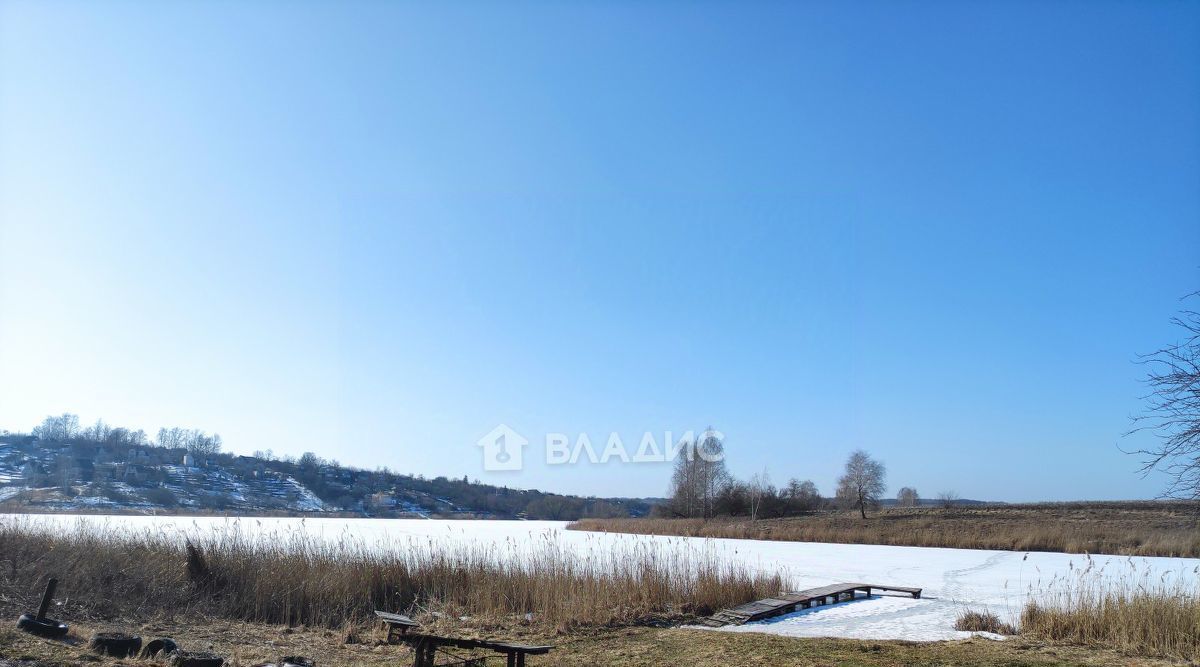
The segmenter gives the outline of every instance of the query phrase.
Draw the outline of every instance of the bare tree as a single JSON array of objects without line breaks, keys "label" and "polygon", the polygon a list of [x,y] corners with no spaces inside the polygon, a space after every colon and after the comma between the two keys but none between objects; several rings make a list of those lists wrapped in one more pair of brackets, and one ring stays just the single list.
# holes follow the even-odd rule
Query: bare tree
[{"label": "bare tree", "polygon": [[864,450],[855,450],[846,462],[844,475],[839,479],[837,495],[842,501],[859,510],[862,518],[866,519],[866,510],[868,506],[875,507],[885,490],[886,469],[882,463],[872,459]]},{"label": "bare tree", "polygon": [[189,454],[199,460],[216,455],[221,451],[222,441],[218,434],[209,435],[201,430],[175,427],[169,429],[160,427],[156,440],[157,446],[173,449],[187,449]]},{"label": "bare tree", "polygon": [[198,430],[192,430],[188,435],[186,439],[186,447],[191,454],[198,459],[210,457],[220,453],[222,444],[222,440],[219,434],[215,434],[209,435],[202,431]]},{"label": "bare tree", "polygon": [[793,477],[783,491],[790,511],[797,512],[810,512],[818,508],[821,502],[820,494],[815,484],[810,480],[801,481]]},{"label": "bare tree", "polygon": [[91,427],[84,429],[81,434],[81,437],[94,442],[103,443],[109,439],[113,429],[108,426],[102,419],[98,419],[96,423]]},{"label": "bare tree", "polygon": [[65,454],[59,454],[55,459],[55,480],[61,492],[71,498],[75,495],[73,487],[73,483],[78,474],[75,462],[71,457]]},{"label": "bare tree", "polygon": [[[690,518],[697,515],[702,503],[699,492],[698,483],[699,474],[698,467],[689,452],[681,452],[676,459],[672,473],[669,506],[672,514]],[[686,447],[691,448],[691,443],[686,443]]]},{"label": "bare tree", "polygon": [[765,499],[769,496],[774,495],[774,488],[771,483],[767,470],[764,467],[763,471],[752,476],[747,488],[749,507],[752,521],[756,521]]},{"label": "bare tree", "polygon": [[304,452],[300,458],[298,464],[300,468],[309,471],[314,472],[321,466],[325,464],[325,461],[312,452]]},{"label": "bare tree", "polygon": [[696,449],[696,455],[701,460],[700,469],[701,496],[705,518],[711,518],[715,513],[715,505],[717,497],[723,487],[729,483],[731,477],[727,470],[724,459],[724,445],[717,433],[711,427],[704,432]]},{"label": "bare tree", "polygon": [[958,500],[959,496],[956,491],[950,490],[944,491],[938,493],[939,504],[944,508],[948,509],[954,507]]},{"label": "bare tree", "polygon": [[[1144,397],[1148,404],[1144,413],[1134,417],[1134,427],[1128,434],[1145,431],[1157,436],[1156,445],[1132,451],[1143,457],[1142,474],[1157,470],[1167,474],[1168,481],[1161,497],[1183,499],[1200,499],[1200,313],[1185,310],[1171,321],[1183,330],[1181,340],[1139,359],[1150,368],[1146,380],[1151,392]],[[1200,292],[1195,292],[1188,297],[1200,297]]]},{"label": "bare tree", "polygon": [[897,504],[901,507],[911,508],[916,507],[919,503],[920,498],[916,489],[911,487],[901,487],[897,495]]},{"label": "bare tree", "polygon": [[677,456],[672,476],[670,496],[670,511],[678,516],[711,518],[714,514],[717,498],[730,480],[724,461],[724,447],[716,432],[709,428],[698,438],[684,443]]},{"label": "bare tree", "polygon": [[110,429],[106,437],[106,442],[118,445],[125,445],[137,447],[146,446],[147,440],[145,432],[141,430],[133,431],[123,427],[117,427]]},{"label": "bare tree", "polygon": [[171,428],[160,428],[157,434],[155,441],[157,446],[170,449],[179,449],[184,448],[186,441],[186,430],[176,427]]},{"label": "bare tree", "polygon": [[78,415],[65,413],[60,416],[47,416],[42,424],[32,429],[32,434],[42,440],[53,441],[65,441],[76,437],[80,431]]}]

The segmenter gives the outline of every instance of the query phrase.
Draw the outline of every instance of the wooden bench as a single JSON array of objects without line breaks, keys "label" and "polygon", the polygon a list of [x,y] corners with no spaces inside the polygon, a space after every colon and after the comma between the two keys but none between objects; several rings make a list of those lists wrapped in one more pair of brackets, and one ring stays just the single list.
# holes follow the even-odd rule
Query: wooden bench
[{"label": "wooden bench", "polygon": [[[414,651],[413,667],[433,667],[436,654],[440,647],[451,647],[470,650],[477,649],[489,650],[504,654],[507,659],[507,667],[526,667],[526,655],[545,655],[555,647],[548,645],[531,645],[471,639],[462,639],[412,632],[421,625],[407,616],[376,610],[375,615],[388,626],[387,643],[391,644],[395,639],[412,647]],[[454,664],[466,666],[483,664],[483,658],[462,660]]]},{"label": "wooden bench", "polygon": [[[435,655],[439,648],[450,647],[470,650],[477,649],[491,650],[506,655],[506,667],[526,667],[526,655],[545,655],[555,647],[548,645],[528,645],[486,640],[464,639],[407,632],[400,636],[400,641],[412,646],[414,653],[413,667],[434,667]],[[457,663],[464,665],[481,664],[482,660],[477,659],[473,661],[468,659]]]},{"label": "wooden bench", "polygon": [[408,617],[403,615],[376,610],[375,615],[388,626],[387,644],[393,643],[393,638],[397,638],[402,636],[412,629],[420,627],[420,625]]}]

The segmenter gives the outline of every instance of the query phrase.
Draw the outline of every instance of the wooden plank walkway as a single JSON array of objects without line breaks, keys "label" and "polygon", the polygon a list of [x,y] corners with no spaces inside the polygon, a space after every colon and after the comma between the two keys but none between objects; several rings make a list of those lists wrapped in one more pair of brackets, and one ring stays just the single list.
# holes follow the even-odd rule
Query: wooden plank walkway
[{"label": "wooden plank walkway", "polygon": [[721,611],[701,621],[702,624],[712,627],[719,627],[727,625],[737,625],[794,612],[799,609],[803,609],[853,599],[856,592],[861,591],[869,596],[872,590],[899,592],[908,594],[916,599],[920,598],[922,589],[918,588],[860,583],[840,583],[789,593],[785,593],[775,598],[766,598]]}]

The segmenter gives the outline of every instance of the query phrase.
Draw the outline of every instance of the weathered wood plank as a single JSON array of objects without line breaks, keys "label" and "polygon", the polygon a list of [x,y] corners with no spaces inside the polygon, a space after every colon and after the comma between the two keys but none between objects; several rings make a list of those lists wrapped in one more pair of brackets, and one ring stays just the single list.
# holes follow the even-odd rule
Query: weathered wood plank
[{"label": "weathered wood plank", "polygon": [[721,611],[703,620],[702,623],[711,627],[734,624],[738,625],[753,621],[793,612],[798,608],[808,608],[815,604],[822,605],[830,598],[834,602],[852,598],[858,590],[870,595],[872,589],[878,590],[908,593],[914,598],[920,598],[922,589],[910,587],[889,586],[861,583],[841,583],[793,592],[785,593],[776,598],[767,598],[743,604],[733,608]]},{"label": "weathered wood plank", "polygon": [[543,655],[548,653],[555,647],[551,645],[529,645],[477,639],[466,639],[414,633],[410,633],[401,638],[404,642],[411,645],[422,644],[446,645],[464,649],[482,649],[511,654]]},{"label": "weathered wood plank", "polygon": [[401,625],[409,627],[419,627],[419,624],[414,621],[410,618],[406,616],[377,610],[373,613],[381,620],[391,624]]}]

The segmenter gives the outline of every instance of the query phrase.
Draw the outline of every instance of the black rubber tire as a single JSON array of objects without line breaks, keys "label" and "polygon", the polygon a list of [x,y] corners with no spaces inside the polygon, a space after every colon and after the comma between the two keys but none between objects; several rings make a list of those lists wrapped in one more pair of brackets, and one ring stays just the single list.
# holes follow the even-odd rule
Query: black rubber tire
[{"label": "black rubber tire", "polygon": [[161,656],[165,657],[177,651],[179,646],[170,638],[159,638],[146,643],[142,650],[141,655],[143,658]]},{"label": "black rubber tire", "polygon": [[69,631],[69,625],[56,620],[47,618],[40,620],[33,615],[29,614],[20,615],[17,625],[18,628],[27,632],[43,637],[53,639],[60,639],[66,636]]},{"label": "black rubber tire", "polygon": [[132,657],[137,655],[143,646],[141,637],[118,632],[103,632],[94,634],[89,643],[89,648],[103,655],[114,657]]},{"label": "black rubber tire", "polygon": [[280,663],[279,667],[315,667],[315,662],[307,657],[299,656],[288,656],[280,659]]},{"label": "black rubber tire", "polygon": [[184,651],[177,651],[172,655],[171,664],[172,667],[222,667],[224,659],[211,653]]}]

